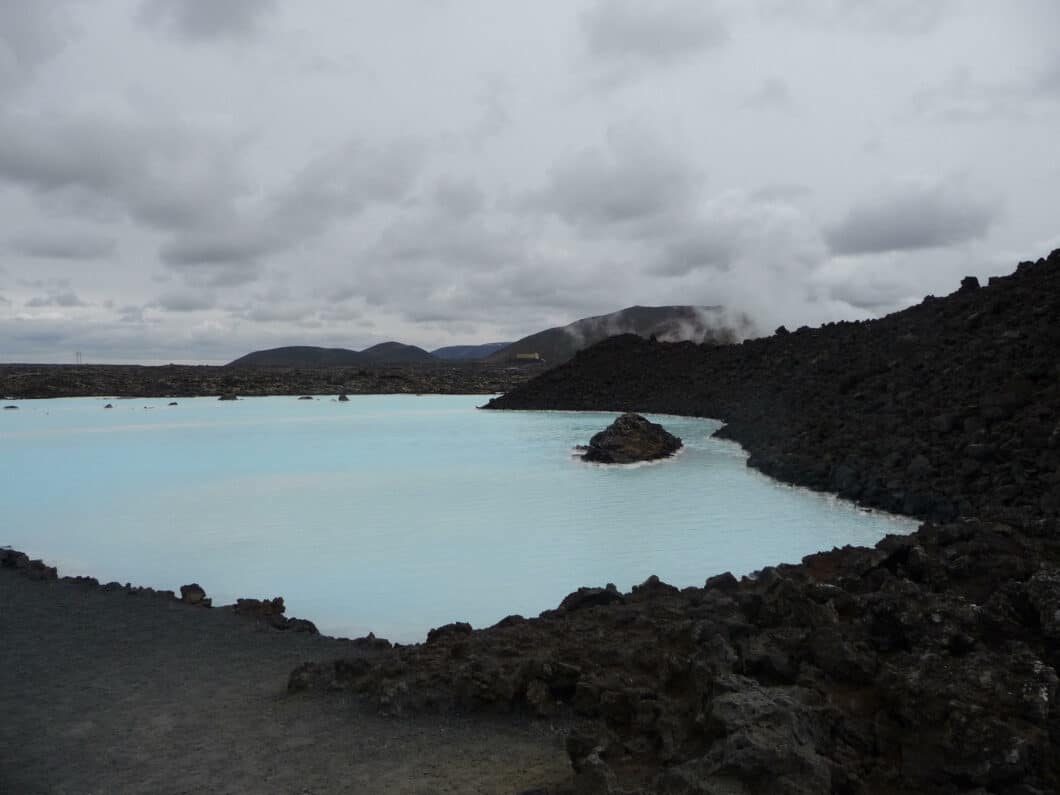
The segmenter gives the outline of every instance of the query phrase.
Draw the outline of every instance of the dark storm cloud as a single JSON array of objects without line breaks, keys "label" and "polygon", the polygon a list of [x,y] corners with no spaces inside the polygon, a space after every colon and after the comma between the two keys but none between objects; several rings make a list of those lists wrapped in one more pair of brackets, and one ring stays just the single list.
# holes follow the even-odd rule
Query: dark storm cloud
[{"label": "dark storm cloud", "polygon": [[592,57],[607,61],[667,64],[722,46],[729,38],[724,21],[708,0],[657,0],[651,3],[634,0],[599,0],[584,12],[580,21],[587,51]]},{"label": "dark storm cloud", "polygon": [[10,250],[14,253],[34,258],[64,260],[96,260],[112,256],[117,250],[117,239],[110,236],[86,233],[41,232],[13,237],[9,242]]},{"label": "dark storm cloud", "polygon": [[665,217],[680,217],[695,199],[699,188],[700,176],[694,166],[667,150],[664,145],[634,128],[619,127],[610,129],[605,148],[584,149],[576,154],[562,159],[552,168],[545,187],[528,198],[528,206],[552,213],[571,224],[587,227],[602,227],[648,221]]},{"label": "dark storm cloud", "polygon": [[242,37],[254,33],[261,25],[266,17],[273,13],[277,5],[275,0],[144,0],[139,7],[138,18],[144,24],[169,30],[179,36],[191,40],[211,40]]},{"label": "dark storm cloud", "polygon": [[852,207],[843,220],[827,230],[826,237],[833,253],[844,255],[914,250],[959,244],[985,236],[998,215],[998,204],[979,198],[972,190],[962,190],[957,185],[913,181],[902,184],[888,193],[863,200]]}]

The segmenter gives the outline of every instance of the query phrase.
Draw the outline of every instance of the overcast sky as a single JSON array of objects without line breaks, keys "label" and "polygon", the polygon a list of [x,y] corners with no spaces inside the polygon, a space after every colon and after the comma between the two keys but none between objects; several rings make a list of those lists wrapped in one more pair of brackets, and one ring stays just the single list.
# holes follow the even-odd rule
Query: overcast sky
[{"label": "overcast sky", "polygon": [[289,344],[364,347],[390,338],[429,347],[507,339],[632,304],[720,304],[749,314],[762,329],[870,317],[955,289],[961,276],[1003,273],[1060,245],[1056,190],[1060,177],[1060,3],[1052,0],[543,0],[531,4],[488,0],[0,0],[0,361],[126,361],[225,361],[252,349]]}]

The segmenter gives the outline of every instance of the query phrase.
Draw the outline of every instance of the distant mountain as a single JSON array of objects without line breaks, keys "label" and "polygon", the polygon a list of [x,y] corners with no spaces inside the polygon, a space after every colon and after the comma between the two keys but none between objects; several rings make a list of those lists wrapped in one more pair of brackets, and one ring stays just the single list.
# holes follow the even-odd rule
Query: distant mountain
[{"label": "distant mountain", "polygon": [[373,360],[356,351],[340,348],[325,348],[310,346],[289,346],[252,352],[229,363],[228,367],[324,367],[357,366],[373,362]]},{"label": "distant mountain", "polygon": [[229,363],[229,367],[301,367],[305,368],[377,365],[381,363],[409,363],[434,360],[431,354],[421,348],[396,342],[384,342],[361,351],[338,348],[324,348],[312,346],[291,346],[252,352]]},{"label": "distant mountain", "polygon": [[726,343],[735,342],[752,333],[752,324],[745,315],[732,317],[719,306],[666,306],[656,307],[634,306],[606,315],[583,318],[565,326],[553,328],[528,336],[489,356],[487,361],[500,362],[528,358],[536,354],[551,366],[567,361],[577,352],[609,337],[629,333],[647,338],[654,335],[658,340],[668,342],[684,341]]},{"label": "distant mountain", "polygon": [[431,361],[435,358],[428,352],[422,348],[393,341],[389,341],[375,345],[360,352],[360,355],[378,361],[408,363],[412,362]]},{"label": "distant mountain", "polygon": [[512,344],[511,342],[498,342],[476,345],[463,345],[442,347],[431,351],[431,355],[438,359],[449,360],[474,360],[485,359],[490,355]]}]

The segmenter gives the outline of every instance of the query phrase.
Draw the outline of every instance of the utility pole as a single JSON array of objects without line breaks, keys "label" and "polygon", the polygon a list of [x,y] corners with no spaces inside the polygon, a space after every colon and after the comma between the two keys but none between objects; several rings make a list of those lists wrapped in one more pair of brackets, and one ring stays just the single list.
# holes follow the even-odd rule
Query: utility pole
[{"label": "utility pole", "polygon": [[76,363],[77,365],[81,365],[83,360],[82,353],[83,352],[77,351],[75,355]]}]

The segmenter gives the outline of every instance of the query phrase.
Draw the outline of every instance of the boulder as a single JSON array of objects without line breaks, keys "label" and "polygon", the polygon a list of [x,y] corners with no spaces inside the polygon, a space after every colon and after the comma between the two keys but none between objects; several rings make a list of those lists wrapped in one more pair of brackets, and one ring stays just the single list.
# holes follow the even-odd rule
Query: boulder
[{"label": "boulder", "polygon": [[233,392],[228,392],[221,395],[218,399],[221,401],[234,401],[238,400],[238,396]]},{"label": "boulder", "polygon": [[628,413],[621,416],[607,428],[592,437],[587,449],[582,456],[583,460],[592,462],[616,464],[662,459],[671,456],[682,447],[681,439],[667,432],[661,425],[651,422],[638,414]]},{"label": "boulder", "polygon": [[208,607],[211,605],[211,600],[207,598],[205,590],[197,583],[180,586],[181,601],[187,604]]},{"label": "boulder", "polygon": [[338,396],[338,402],[349,402],[349,398],[347,394],[343,393]]},{"label": "boulder", "polygon": [[626,599],[613,584],[609,584],[606,588],[591,587],[582,587],[565,597],[560,604],[560,610],[571,612],[587,608],[620,603],[625,603]]},{"label": "boulder", "polygon": [[470,635],[473,631],[471,625],[466,622],[455,622],[431,629],[428,633],[427,638],[427,643],[435,643],[448,638]]}]

